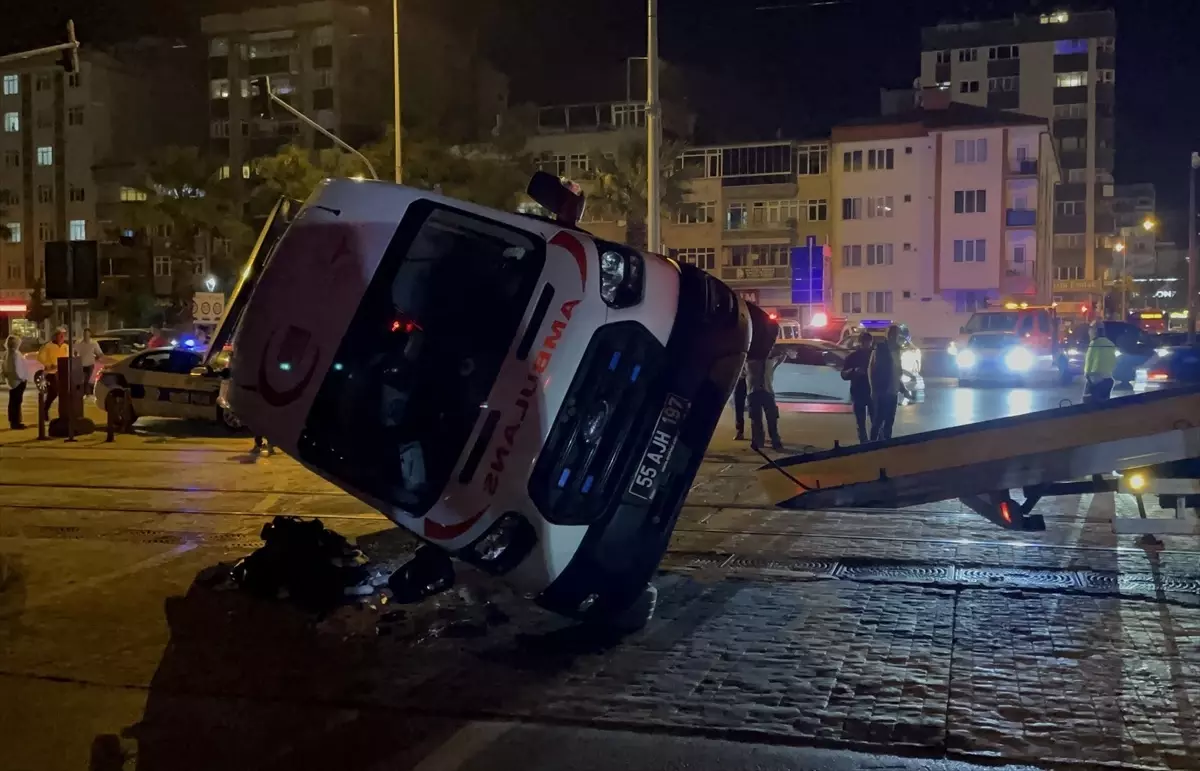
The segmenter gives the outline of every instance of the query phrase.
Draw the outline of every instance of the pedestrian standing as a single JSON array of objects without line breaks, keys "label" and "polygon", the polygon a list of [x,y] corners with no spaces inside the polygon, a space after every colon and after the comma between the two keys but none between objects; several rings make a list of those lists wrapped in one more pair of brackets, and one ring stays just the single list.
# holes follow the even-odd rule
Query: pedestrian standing
[{"label": "pedestrian standing", "polygon": [[92,338],[90,329],[85,329],[77,351],[84,376],[85,394],[91,396],[94,392],[92,377],[96,363],[104,354],[98,343]]},{"label": "pedestrian standing", "polygon": [[744,430],[744,420],[746,407],[747,393],[747,375],[746,366],[743,364],[739,378],[735,387],[734,396],[735,419],[736,433],[735,440],[740,441],[745,441]]},{"label": "pedestrian standing", "polygon": [[69,348],[66,342],[66,330],[60,327],[56,329],[52,338],[42,346],[38,353],[38,360],[44,368],[46,395],[42,415],[44,420],[49,421],[51,405],[59,395],[58,376],[59,360],[68,358],[70,354]]},{"label": "pedestrian standing", "polygon": [[870,439],[874,441],[885,441],[892,438],[893,427],[900,393],[907,390],[903,387],[900,342],[900,327],[892,324],[888,329],[886,339],[878,342],[874,347],[869,363],[869,379],[873,412]]},{"label": "pedestrian standing", "polygon": [[859,444],[868,442],[868,418],[873,415],[873,409],[869,373],[873,342],[870,332],[862,331],[858,339],[858,347],[847,356],[843,363],[842,378],[850,383],[850,395],[856,422]]},{"label": "pedestrian standing", "polygon": [[779,414],[773,390],[773,377],[775,369],[784,357],[784,352],[776,350],[766,359],[748,361],[746,366],[747,372],[748,401],[751,423],[751,449],[760,450],[765,443],[763,420],[766,420],[766,433],[770,438],[773,449],[783,451],[784,447],[778,431],[778,420]]},{"label": "pedestrian standing", "polygon": [[11,335],[6,338],[4,359],[0,366],[0,379],[7,383],[9,390],[7,413],[8,422],[11,429],[20,430],[26,427],[21,421],[23,397],[27,384],[34,374],[19,350],[20,338],[15,335]]},{"label": "pedestrian standing", "polygon": [[1117,348],[1111,340],[1106,337],[1104,324],[1098,322],[1089,329],[1090,341],[1085,355],[1084,370],[1084,384],[1083,403],[1091,403],[1109,400],[1114,384],[1113,375],[1117,359]]}]

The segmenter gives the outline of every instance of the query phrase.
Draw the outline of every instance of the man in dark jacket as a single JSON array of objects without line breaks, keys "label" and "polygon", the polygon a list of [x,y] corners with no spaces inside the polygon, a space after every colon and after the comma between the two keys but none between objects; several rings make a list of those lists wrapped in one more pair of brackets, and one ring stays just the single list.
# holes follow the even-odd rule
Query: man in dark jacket
[{"label": "man in dark jacket", "polygon": [[864,443],[868,441],[868,416],[873,414],[871,399],[871,389],[869,377],[869,369],[872,350],[873,338],[869,332],[863,331],[859,336],[857,348],[847,356],[843,363],[842,378],[850,383],[850,395],[855,417],[859,442]]},{"label": "man in dark jacket", "polygon": [[748,389],[747,388],[747,373],[746,368],[743,364],[739,379],[735,387],[734,396],[735,421],[736,433],[735,440],[742,441],[745,439],[744,432],[744,421]]},{"label": "man in dark jacket", "polygon": [[764,417],[766,421],[766,435],[770,438],[773,449],[783,451],[784,447],[778,431],[778,423],[779,413],[773,389],[773,378],[775,369],[784,358],[784,352],[777,347],[766,360],[747,360],[746,364],[748,387],[748,401],[751,423],[751,447],[755,450],[761,449],[765,443],[764,428]]},{"label": "man in dark jacket", "polygon": [[891,439],[900,391],[905,390],[902,384],[902,371],[900,345],[900,328],[896,325],[890,325],[886,340],[877,343],[872,353],[869,366],[869,379],[873,409],[871,435],[872,442]]}]

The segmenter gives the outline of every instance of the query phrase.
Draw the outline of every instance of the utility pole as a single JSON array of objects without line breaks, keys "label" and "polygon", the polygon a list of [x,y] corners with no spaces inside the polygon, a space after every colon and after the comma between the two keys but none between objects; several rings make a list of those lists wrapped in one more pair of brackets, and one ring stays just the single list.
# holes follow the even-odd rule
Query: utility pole
[{"label": "utility pole", "polygon": [[394,180],[397,184],[401,184],[403,180],[402,161],[401,104],[400,40],[399,34],[400,0],[393,0],[393,68],[394,112]]},{"label": "utility pole", "polygon": [[659,102],[658,85],[659,66],[657,32],[657,0],[647,0],[647,27],[648,37],[647,60],[647,95],[646,114],[647,136],[647,243],[648,251],[661,252],[660,181],[661,106]]},{"label": "utility pole", "polygon": [[1196,340],[1197,290],[1197,250],[1196,171],[1200,164],[1200,153],[1192,152],[1190,162],[1189,183],[1188,238],[1188,291],[1187,305],[1188,315],[1188,332],[1187,341],[1189,345],[1194,345]]}]

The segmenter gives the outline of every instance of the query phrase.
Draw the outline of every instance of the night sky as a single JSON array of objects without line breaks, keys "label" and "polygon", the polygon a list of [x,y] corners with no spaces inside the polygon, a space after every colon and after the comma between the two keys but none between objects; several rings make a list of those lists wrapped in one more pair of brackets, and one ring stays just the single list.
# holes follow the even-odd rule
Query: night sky
[{"label": "night sky", "polygon": [[[1115,7],[1118,15],[1117,183],[1150,181],[1157,185],[1161,209],[1184,209],[1189,151],[1200,148],[1197,99],[1200,51],[1193,34],[1200,29],[1200,4],[1191,0],[1114,0],[1110,3],[1015,0],[707,0],[660,0],[660,55],[706,85],[696,107],[703,139],[725,141],[819,136],[840,120],[879,112],[879,86],[906,87],[918,73],[920,26],[947,20],[999,18],[1017,12]],[[623,98],[623,59],[645,54],[645,2],[634,0],[402,0],[411,8],[435,8],[449,20],[477,19],[492,58],[511,77],[514,100],[565,102]],[[186,34],[195,30],[194,13],[248,7],[252,0],[52,0],[21,10],[17,28],[0,32],[0,50],[52,42],[63,19],[74,16],[84,42],[140,33]]]}]

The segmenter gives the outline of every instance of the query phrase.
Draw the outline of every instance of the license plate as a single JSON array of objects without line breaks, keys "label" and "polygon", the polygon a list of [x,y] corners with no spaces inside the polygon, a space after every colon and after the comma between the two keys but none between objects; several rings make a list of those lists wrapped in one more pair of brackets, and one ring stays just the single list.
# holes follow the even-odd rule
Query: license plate
[{"label": "license plate", "polygon": [[628,489],[630,495],[647,503],[652,500],[670,459],[678,438],[680,427],[690,407],[690,401],[671,393],[667,397],[666,402],[657,420],[648,445],[636,469],[634,477]]}]

